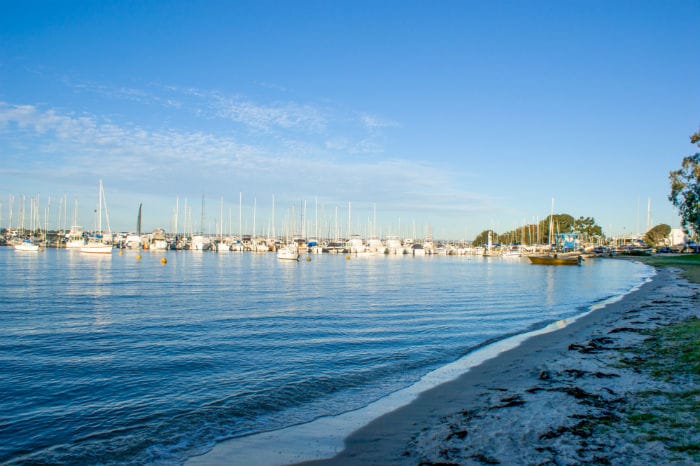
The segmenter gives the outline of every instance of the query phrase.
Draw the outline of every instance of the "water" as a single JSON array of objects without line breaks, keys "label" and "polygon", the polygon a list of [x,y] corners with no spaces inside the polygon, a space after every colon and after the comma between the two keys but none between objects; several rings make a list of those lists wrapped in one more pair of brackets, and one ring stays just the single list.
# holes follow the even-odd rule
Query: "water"
[{"label": "water", "polygon": [[189,252],[143,253],[140,261],[134,252],[98,258],[61,249],[31,254],[0,247],[0,463],[140,464],[181,462],[212,447],[217,440],[285,427],[361,407],[418,381],[424,374],[453,362],[485,342],[578,314],[594,303],[624,293],[651,274],[649,267],[627,261],[593,259],[581,267],[533,266],[524,261],[465,257],[358,257],[348,261],[341,255],[313,256],[312,262],[282,262],[272,254],[222,254]]}]

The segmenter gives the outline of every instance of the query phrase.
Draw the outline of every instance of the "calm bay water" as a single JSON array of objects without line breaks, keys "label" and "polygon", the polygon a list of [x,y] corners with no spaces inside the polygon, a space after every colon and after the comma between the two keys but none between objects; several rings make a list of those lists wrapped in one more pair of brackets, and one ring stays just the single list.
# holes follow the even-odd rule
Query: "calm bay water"
[{"label": "calm bay water", "polygon": [[580,267],[531,266],[527,261],[468,257],[354,257],[348,261],[341,255],[313,256],[312,262],[281,262],[272,254],[223,254],[190,252],[144,253],[139,261],[134,251],[100,258],[64,250],[49,250],[33,254],[0,247],[0,463],[140,464],[147,463],[178,463],[210,448],[216,440],[284,427],[357,408],[417,381],[424,374],[459,358],[485,342],[578,314],[595,302],[624,293],[650,275],[650,268],[628,261],[595,259]]}]

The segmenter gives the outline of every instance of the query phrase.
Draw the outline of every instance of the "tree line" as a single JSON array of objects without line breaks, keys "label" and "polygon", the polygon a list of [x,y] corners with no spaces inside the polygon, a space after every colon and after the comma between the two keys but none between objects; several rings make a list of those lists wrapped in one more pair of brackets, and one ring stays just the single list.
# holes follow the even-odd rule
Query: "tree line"
[{"label": "tree line", "polygon": [[601,226],[597,225],[593,217],[583,217],[575,218],[568,214],[554,214],[548,216],[537,224],[527,224],[515,229],[500,234],[492,230],[485,230],[477,235],[472,244],[476,246],[482,246],[488,244],[488,236],[491,232],[492,243],[513,244],[553,244],[555,237],[550,238],[550,217],[552,225],[552,234],[565,233],[578,233],[583,241],[594,241],[604,236]]}]

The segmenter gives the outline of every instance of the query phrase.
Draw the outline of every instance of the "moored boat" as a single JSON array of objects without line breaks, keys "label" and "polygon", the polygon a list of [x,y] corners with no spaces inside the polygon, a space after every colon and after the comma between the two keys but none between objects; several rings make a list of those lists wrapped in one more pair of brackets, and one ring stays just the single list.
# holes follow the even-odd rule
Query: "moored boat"
[{"label": "moored boat", "polygon": [[[102,181],[99,181],[98,198],[98,203],[96,211],[97,225],[97,229],[94,235],[89,238],[87,243],[79,249],[82,253],[95,254],[111,254],[112,250],[112,244],[107,243],[104,239],[102,229],[102,207],[104,206],[106,211],[106,202],[104,196]],[[109,228],[109,220],[107,220],[108,224],[108,235],[111,240],[111,228]]]},{"label": "moored boat", "polygon": [[111,244],[104,243],[100,237],[96,238],[92,238],[79,250],[83,253],[94,254],[111,254],[113,248]]},{"label": "moored boat", "polygon": [[75,225],[71,227],[70,232],[66,236],[66,243],[65,245],[66,249],[81,249],[85,244],[83,227],[79,226],[75,226]]},{"label": "moored boat", "polygon": [[292,242],[282,247],[277,250],[277,255],[278,259],[283,260],[292,260],[297,261],[299,257],[299,252],[298,248],[296,244]]},{"label": "moored boat", "polygon": [[26,239],[19,243],[14,245],[14,249],[18,251],[35,252],[39,251],[39,245],[34,243],[31,239]]},{"label": "moored boat", "polygon": [[553,255],[534,255],[528,256],[532,264],[541,265],[579,265],[583,262],[583,258],[579,255],[573,256],[560,256],[555,254]]}]

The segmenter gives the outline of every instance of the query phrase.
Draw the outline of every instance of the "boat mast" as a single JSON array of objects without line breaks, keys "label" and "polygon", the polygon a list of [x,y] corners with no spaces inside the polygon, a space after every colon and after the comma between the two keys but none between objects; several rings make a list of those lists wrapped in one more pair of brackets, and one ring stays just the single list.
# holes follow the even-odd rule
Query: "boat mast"
[{"label": "boat mast", "polygon": [[220,207],[219,227],[219,238],[220,242],[222,240],[223,230],[223,196],[221,196]]},{"label": "boat mast", "polygon": [[205,198],[203,193],[202,198],[201,212],[200,229],[202,234],[204,234],[205,230],[204,225],[205,227]]},{"label": "boat mast", "polygon": [[177,235],[178,231],[178,227],[179,207],[179,196],[176,196],[176,205],[174,217],[174,234]]},{"label": "boat mast", "polygon": [[554,202],[554,198],[552,198],[551,203],[550,219],[549,226],[549,232],[548,241],[551,249],[551,247],[553,236],[553,216]]},{"label": "boat mast", "polygon": [[102,233],[101,213],[102,199],[102,181],[100,178],[99,183],[98,204],[98,231],[101,236]]}]

